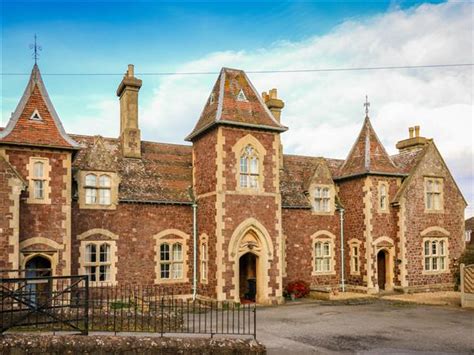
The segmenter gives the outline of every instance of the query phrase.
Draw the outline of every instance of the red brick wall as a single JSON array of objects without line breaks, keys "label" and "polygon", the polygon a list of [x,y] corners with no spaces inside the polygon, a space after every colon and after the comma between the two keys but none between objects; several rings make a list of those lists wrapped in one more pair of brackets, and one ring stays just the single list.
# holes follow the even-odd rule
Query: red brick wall
[{"label": "red brick wall", "polygon": [[[406,191],[406,217],[407,277],[409,286],[418,286],[448,283],[453,283],[453,271],[457,265],[456,261],[464,249],[464,234],[463,225],[465,205],[455,185],[434,147],[432,146],[425,156]],[[449,248],[450,272],[437,275],[423,275],[423,254],[422,243],[423,237],[419,234],[427,228],[434,226],[442,227],[450,233],[448,240]],[[444,211],[440,213],[425,213],[424,196],[424,176],[432,176],[444,178]]]},{"label": "red brick wall", "polygon": [[154,284],[155,278],[155,249],[156,241],[153,236],[167,229],[177,229],[189,235],[187,260],[188,264],[188,273],[189,283],[177,283],[172,286],[177,290],[185,290],[189,294],[192,280],[192,254],[193,248],[192,241],[192,206],[142,204],[119,204],[116,210],[102,210],[80,209],[75,201],[72,210],[73,216],[72,230],[73,240],[72,264],[76,274],[78,269],[79,247],[80,243],[77,239],[78,235],[95,228],[104,229],[118,235],[117,246],[118,259],[117,280],[119,284],[126,284],[147,285]]},{"label": "red brick wall", "polygon": [[[317,215],[313,214],[311,209],[283,209],[282,213],[283,221],[283,233],[286,237],[286,276],[284,279],[284,285],[287,285],[290,281],[303,280],[309,282],[312,287],[323,286],[337,287],[340,281],[340,232],[339,213],[336,211],[333,216]],[[314,268],[312,235],[321,230],[327,230],[336,236],[335,243],[335,253],[333,262],[335,263],[335,275],[312,276]]]},{"label": "red brick wall", "polygon": [[[10,163],[23,178],[27,181],[28,174],[27,167],[30,157],[35,157],[48,158],[51,169],[49,185],[51,190],[49,197],[51,200],[51,204],[30,204],[26,202],[29,192],[25,191],[21,194],[20,203],[20,242],[33,237],[41,237],[49,239],[63,245],[66,232],[61,223],[66,220],[66,215],[63,211],[63,206],[67,204],[66,198],[63,197],[63,190],[67,187],[63,177],[67,174],[67,170],[63,165],[64,161],[72,153],[68,152],[52,151],[37,149],[7,149],[6,152],[9,158]],[[59,255],[59,259],[56,274],[61,275],[65,263],[64,256],[62,251],[58,251]]]},{"label": "red brick wall", "polygon": [[10,212],[10,208],[15,202],[10,200],[10,195],[12,191],[12,188],[9,184],[9,180],[16,177],[11,171],[3,159],[0,158],[0,257],[0,269],[11,269],[13,265],[9,262],[8,255],[14,252],[9,244],[10,239],[13,234],[13,228],[10,228],[10,222],[14,215]]}]

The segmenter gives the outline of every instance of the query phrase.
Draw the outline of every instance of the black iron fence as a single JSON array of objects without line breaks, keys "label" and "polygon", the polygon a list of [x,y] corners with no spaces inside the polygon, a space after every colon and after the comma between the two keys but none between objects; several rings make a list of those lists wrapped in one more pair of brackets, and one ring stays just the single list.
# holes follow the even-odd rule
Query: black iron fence
[{"label": "black iron fence", "polygon": [[[97,287],[90,287],[86,276],[70,276],[66,277],[0,278],[0,326],[1,332],[8,330],[31,330],[54,331],[76,330],[86,335],[88,331],[135,332],[150,332],[164,334],[179,333],[217,335],[242,335],[256,337],[256,304],[243,304],[232,302],[199,299],[193,300],[186,296],[174,293],[172,288],[155,285],[144,286],[126,285],[101,285]],[[44,285],[40,287],[29,287],[28,285]]]}]

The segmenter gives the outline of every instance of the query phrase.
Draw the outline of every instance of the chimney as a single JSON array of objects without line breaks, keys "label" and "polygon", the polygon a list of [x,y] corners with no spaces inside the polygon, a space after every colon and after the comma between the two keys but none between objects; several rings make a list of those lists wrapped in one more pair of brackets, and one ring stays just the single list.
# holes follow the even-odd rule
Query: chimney
[{"label": "chimney", "polygon": [[409,138],[400,141],[396,144],[396,148],[399,149],[400,153],[421,148],[428,143],[428,139],[420,136],[420,126],[415,126],[413,127],[409,127]]},{"label": "chimney", "polygon": [[277,94],[277,90],[278,89],[274,88],[269,91],[269,93],[263,92],[262,95],[263,100],[269,109],[276,120],[280,123],[281,111],[282,110],[284,106],[284,102],[280,99],[278,98]]},{"label": "chimney", "polygon": [[142,85],[142,81],[134,76],[134,65],[130,64],[117,90],[117,95],[120,99],[120,138],[123,156],[129,158],[141,158],[141,137],[138,122],[138,93]]}]

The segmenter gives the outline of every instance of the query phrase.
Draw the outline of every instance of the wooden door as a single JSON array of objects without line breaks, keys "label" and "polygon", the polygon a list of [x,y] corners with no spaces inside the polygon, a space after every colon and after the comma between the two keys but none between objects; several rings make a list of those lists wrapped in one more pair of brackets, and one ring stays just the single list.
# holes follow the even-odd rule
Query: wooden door
[{"label": "wooden door", "polygon": [[385,290],[386,278],[386,254],[384,251],[380,251],[377,255],[377,266],[378,284],[379,290]]}]

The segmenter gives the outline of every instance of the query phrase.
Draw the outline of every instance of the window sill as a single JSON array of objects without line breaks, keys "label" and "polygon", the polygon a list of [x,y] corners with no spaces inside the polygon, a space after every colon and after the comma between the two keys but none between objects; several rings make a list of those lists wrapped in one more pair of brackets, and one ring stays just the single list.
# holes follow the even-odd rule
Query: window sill
[{"label": "window sill", "polygon": [[448,268],[447,270],[427,271],[426,270],[422,271],[422,275],[438,275],[450,273],[449,272]]},{"label": "window sill", "polygon": [[93,209],[97,210],[98,209],[111,210],[115,210],[117,205],[118,204],[113,203],[108,205],[94,204],[85,204],[80,203],[79,206],[80,209]]},{"label": "window sill", "polygon": [[437,214],[444,213],[444,209],[436,209],[438,210],[432,209],[426,209],[425,207],[424,213],[435,214]]},{"label": "window sill", "polygon": [[336,272],[335,271],[321,272],[313,271],[311,275],[314,276],[331,276],[336,275]]},{"label": "window sill", "polygon": [[175,279],[162,279],[160,278],[155,280],[155,284],[170,284],[181,283],[185,283],[189,281],[187,278]]}]

